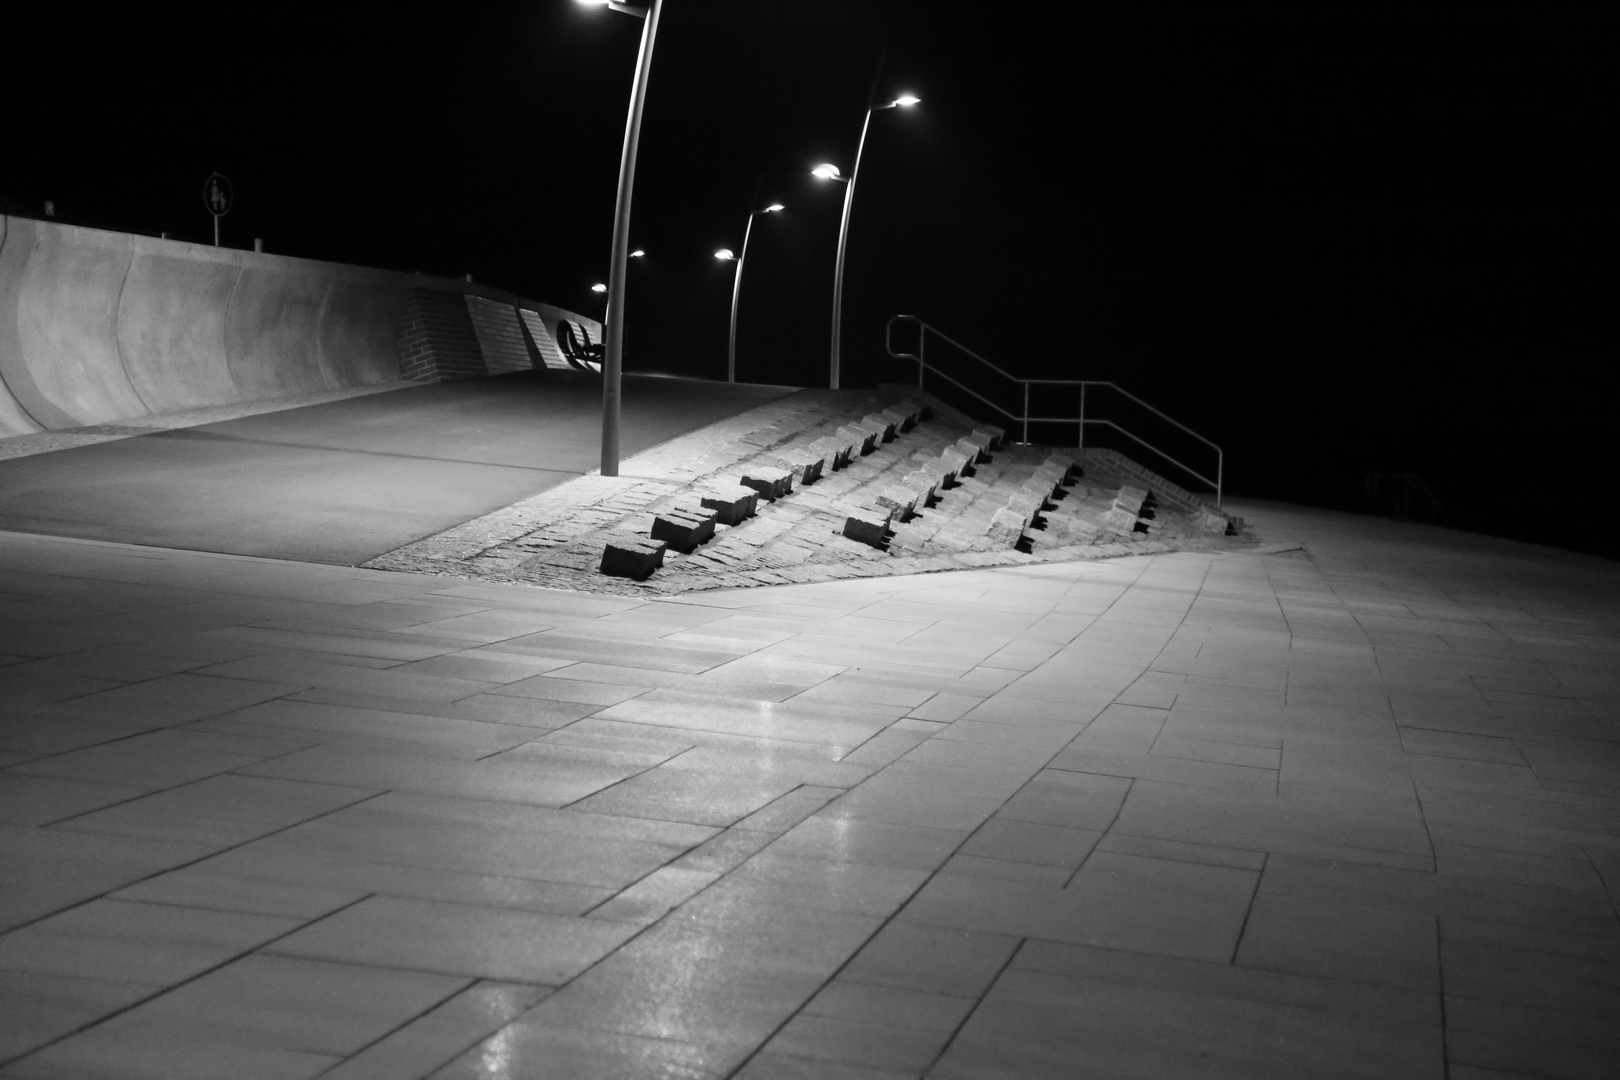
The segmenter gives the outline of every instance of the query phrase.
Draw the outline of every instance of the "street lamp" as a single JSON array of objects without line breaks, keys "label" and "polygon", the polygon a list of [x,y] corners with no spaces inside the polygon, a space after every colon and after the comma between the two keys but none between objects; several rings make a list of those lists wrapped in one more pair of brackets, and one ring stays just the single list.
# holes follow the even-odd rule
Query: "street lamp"
[{"label": "street lamp", "polygon": [[905,93],[887,103],[870,106],[866,112],[852,174],[846,179],[835,165],[828,164],[817,165],[810,174],[820,180],[837,180],[846,183],[845,196],[836,259],[830,357],[830,388],[838,389],[840,385],[841,311],[848,229],[859,166],[872,114],[876,111],[897,107],[910,108],[921,101],[914,95]]},{"label": "street lamp", "polygon": [[728,249],[721,249],[715,253],[715,258],[722,261],[732,261],[736,263],[731,311],[728,359],[728,382],[736,382],[736,346],[740,289],[743,267],[754,218],[761,213],[779,212],[785,209],[782,204],[774,203],[759,210],[751,211],[748,218],[741,253],[735,255]]},{"label": "street lamp", "polygon": [[620,428],[623,334],[628,252],[628,234],[637,147],[658,21],[663,0],[651,0],[645,9],[611,0],[578,0],[585,3],[636,16],[644,21],[623,146],[616,199],[604,341],[603,380],[603,408],[600,473],[604,476],[617,476],[619,472]]},{"label": "street lamp", "polygon": [[[590,286],[590,291],[597,294],[606,294],[608,291],[608,285],[604,283],[595,283]],[[628,257],[633,259],[638,258],[642,258],[646,254],[644,250],[638,249],[629,252]]]}]

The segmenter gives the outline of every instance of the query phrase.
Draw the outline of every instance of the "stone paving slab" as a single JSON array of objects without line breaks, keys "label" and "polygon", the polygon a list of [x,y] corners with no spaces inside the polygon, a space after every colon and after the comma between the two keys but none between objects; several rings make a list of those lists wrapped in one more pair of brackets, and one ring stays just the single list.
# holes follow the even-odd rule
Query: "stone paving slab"
[{"label": "stone paving slab", "polygon": [[978,1078],[1054,1076],[1594,1077],[1612,1074],[1620,1032],[1620,565],[1446,530],[1264,504],[1240,505],[1266,546],[630,598],[493,582],[0,533],[0,1076],[597,1076]]}]

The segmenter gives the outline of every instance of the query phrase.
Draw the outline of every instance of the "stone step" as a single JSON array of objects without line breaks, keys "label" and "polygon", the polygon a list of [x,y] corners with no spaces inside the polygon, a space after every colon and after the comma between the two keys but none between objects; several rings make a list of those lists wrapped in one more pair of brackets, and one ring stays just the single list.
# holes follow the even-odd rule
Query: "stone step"
[{"label": "stone step", "polygon": [[[802,425],[787,417],[731,440],[724,455],[738,462],[737,475],[698,481],[687,495],[660,500],[651,510],[650,536],[637,540],[620,532],[606,536],[600,572],[644,580],[663,565],[669,551],[704,563],[722,565],[750,559],[770,546],[769,559],[800,565],[816,555],[815,523],[830,522],[826,532],[879,551],[886,547],[892,525],[908,520],[935,500],[946,470],[936,457],[935,468],[919,468],[910,455],[884,451],[886,445],[916,430],[924,410],[913,401],[906,400],[840,423],[825,417]],[[954,431],[922,441],[935,454],[961,434]],[[797,491],[796,510],[777,508]],[[784,536],[804,528],[812,535]],[[722,542],[712,543],[718,532],[725,534]],[[804,492],[825,479],[812,494]]]},{"label": "stone step", "polygon": [[[651,584],[662,592],[704,587],[718,577],[746,583],[817,579],[805,575],[885,572],[876,564],[859,571],[870,560],[964,560],[962,565],[991,565],[1046,551],[1057,554],[1091,548],[1106,556],[1138,550],[1151,538],[1221,535],[1232,524],[1227,517],[1173,493],[1168,503],[1160,495],[1155,477],[1126,459],[1008,443],[1004,431],[945,411],[928,421],[919,398],[867,397],[865,408],[778,410],[771,420],[705,446],[684,464],[640,482],[596,507],[580,506],[576,520],[593,527],[569,540],[564,529],[548,528],[545,543],[520,544],[528,567],[583,568],[586,560],[599,560],[601,572]],[[636,544],[623,537],[627,527],[641,534]],[[682,476],[685,484],[670,487],[663,477]],[[580,550],[594,536],[596,548]]]}]

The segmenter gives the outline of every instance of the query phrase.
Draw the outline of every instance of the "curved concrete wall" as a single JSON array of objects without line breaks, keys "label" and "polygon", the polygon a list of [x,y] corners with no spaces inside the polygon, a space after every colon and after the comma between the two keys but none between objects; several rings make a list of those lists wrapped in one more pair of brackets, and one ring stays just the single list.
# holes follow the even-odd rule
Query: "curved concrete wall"
[{"label": "curved concrete wall", "polygon": [[475,288],[462,282],[123,234],[0,215],[0,436],[110,422],[138,416],[385,382],[399,378],[398,329],[413,287],[465,293]]},{"label": "curved concrete wall", "polygon": [[224,321],[240,266],[229,251],[209,249],[181,253],[164,249],[176,246],[136,236],[132,264],[120,299],[118,341],[133,387],[151,412],[174,411],[240,401],[239,392],[230,374],[224,351]]},{"label": "curved concrete wall", "polygon": [[[21,347],[15,318],[0,316],[0,438],[42,430],[42,425],[33,419],[14,397],[9,388],[13,378],[12,368],[20,368]],[[26,266],[27,248],[17,241],[17,228],[8,217],[0,216],[0,312],[15,313],[22,280],[21,269]]]}]

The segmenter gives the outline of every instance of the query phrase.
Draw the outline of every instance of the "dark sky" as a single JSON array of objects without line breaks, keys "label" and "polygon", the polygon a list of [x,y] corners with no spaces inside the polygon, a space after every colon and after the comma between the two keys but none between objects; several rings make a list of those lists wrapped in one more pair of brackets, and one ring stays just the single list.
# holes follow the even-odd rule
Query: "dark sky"
[{"label": "dark sky", "polygon": [[[882,97],[909,89],[923,104],[875,115],[852,222],[845,316],[845,383],[904,375],[882,355],[884,321],[914,312],[1018,374],[1116,380],[1226,445],[1235,492],[1352,506],[1364,472],[1419,472],[1463,525],[1614,552],[1588,484],[1617,457],[1606,439],[1620,384],[1616,371],[1618,26],[1606,7],[1541,4],[952,3],[947,0],[666,0],[649,91],[632,239],[651,254],[631,271],[627,367],[722,376],[732,273],[711,251],[739,245],[754,186],[789,210],[757,221],[742,300],[741,378],[810,385],[824,379],[840,189],[807,177],[818,160],[850,166],[874,73]],[[219,168],[237,187],[225,241],[284,253],[475,278],[597,315],[589,284],[606,278],[614,188],[640,21],[565,0],[518,4],[148,5],[89,21],[67,7],[2,18],[14,64],[0,194],[25,213],[51,197],[64,221],[206,239],[201,181]]]}]

